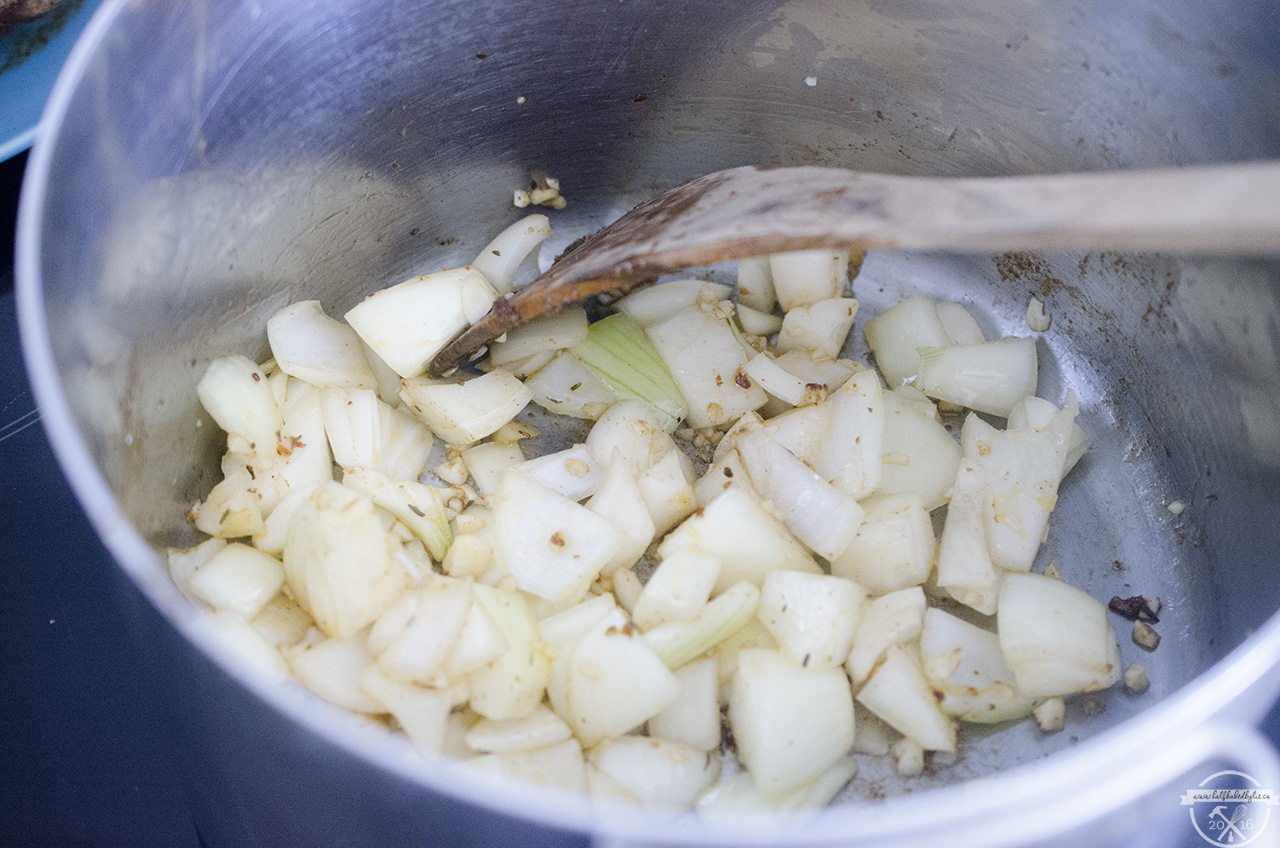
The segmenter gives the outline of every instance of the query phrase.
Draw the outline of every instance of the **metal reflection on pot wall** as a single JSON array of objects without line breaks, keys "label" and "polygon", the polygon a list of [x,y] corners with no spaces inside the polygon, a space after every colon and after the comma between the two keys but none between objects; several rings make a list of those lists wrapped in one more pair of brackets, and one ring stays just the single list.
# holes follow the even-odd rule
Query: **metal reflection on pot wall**
[{"label": "metal reflection on pot wall", "polygon": [[[976,175],[1182,164],[1280,156],[1280,63],[1266,9],[1246,4],[1227,10],[1174,3],[1108,4],[868,2],[463,4],[260,2],[106,4],[53,99],[47,144],[33,156],[19,245],[24,341],[55,447],[104,539],[152,604],[137,616],[192,760],[188,776],[211,844],[384,843],[480,828],[490,839],[559,839],[547,825],[630,840],[739,841],[689,824],[592,818],[583,808],[513,790],[500,793],[454,765],[413,761],[404,745],[371,732],[298,690],[274,688],[240,667],[170,585],[151,546],[188,538],[176,517],[214,482],[219,435],[195,405],[193,387],[210,356],[261,350],[262,327],[276,305],[316,296],[335,313],[377,288],[428,268],[465,262],[513,215],[509,196],[537,169],[557,175],[572,201],[555,219],[557,249],[662,187],[729,165],[814,163],[885,172]],[[1216,719],[1255,720],[1273,699],[1280,648],[1274,521],[1280,488],[1273,398],[1280,397],[1280,268],[1268,262],[1165,256],[872,254],[855,285],[868,317],[911,290],[979,305],[991,331],[1022,331],[1028,296],[1043,298],[1055,319],[1042,344],[1045,391],[1076,387],[1095,449],[1062,497],[1060,527],[1045,552],[1096,596],[1128,585],[1167,600],[1165,644],[1150,660],[1153,695],[1109,698],[1103,713],[1074,720],[1080,744],[1023,729],[967,741],[964,765],[912,783],[913,794],[868,807],[872,770],[850,788],[844,805],[803,829],[756,837],[802,841],[859,833],[871,844],[924,844],[944,828],[958,844],[1011,844],[1055,836],[1069,845],[1173,841],[1146,813],[1185,821],[1173,802],[1134,799],[1211,749],[1240,749],[1195,728]],[[1083,793],[1111,774],[1129,780],[1109,805]],[[1017,767],[982,792],[942,784]]]}]

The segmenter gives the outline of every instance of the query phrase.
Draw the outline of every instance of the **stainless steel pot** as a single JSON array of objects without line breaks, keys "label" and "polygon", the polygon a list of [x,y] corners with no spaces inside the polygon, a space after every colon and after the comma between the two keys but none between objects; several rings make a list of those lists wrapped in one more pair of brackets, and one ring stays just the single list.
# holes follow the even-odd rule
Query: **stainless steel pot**
[{"label": "stainless steel pot", "polygon": [[867,766],[834,808],[803,824],[753,821],[726,830],[597,808],[522,786],[495,786],[456,764],[426,759],[292,686],[271,685],[243,666],[171,585],[156,549],[191,540],[181,514],[213,484],[220,436],[196,407],[192,386],[211,356],[262,352],[266,317],[292,299],[318,297],[336,314],[372,290],[419,271],[467,261],[497,227],[514,217],[509,198],[537,170],[559,177],[568,200],[549,253],[656,190],[722,166],[815,163],[886,172],[977,175],[1188,164],[1280,156],[1280,57],[1274,13],[1266,4],[821,0],[698,3],[564,0],[558,4],[299,0],[108,0],[58,82],[26,180],[19,231],[18,284],[24,347],[50,437],[79,497],[137,593],[127,593],[183,754],[200,830],[209,844],[863,844],[867,845],[1174,844],[1192,831],[1178,794],[1228,764],[1280,791],[1272,748],[1250,728],[1280,693],[1280,558],[1280,265],[1222,257],[1098,255],[872,255],[854,285],[868,317],[913,290],[972,303],[992,331],[1020,331],[1029,296],[1045,299],[1054,324],[1043,339],[1042,391],[1077,390],[1093,449],[1062,494],[1056,527],[1042,555],[1096,597],[1142,593],[1165,599],[1161,648],[1148,657],[1124,640],[1125,659],[1148,664],[1152,692],[1077,701],[1065,733],[1043,738],[1030,725],[966,738],[960,763],[905,783]]}]

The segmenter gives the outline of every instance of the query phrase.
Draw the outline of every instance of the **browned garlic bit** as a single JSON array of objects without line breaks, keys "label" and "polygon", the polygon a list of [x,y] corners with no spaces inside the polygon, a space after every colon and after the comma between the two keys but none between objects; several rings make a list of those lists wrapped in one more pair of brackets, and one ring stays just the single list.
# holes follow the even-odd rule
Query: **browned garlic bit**
[{"label": "browned garlic bit", "polygon": [[1037,725],[1043,733],[1054,733],[1062,730],[1065,725],[1065,703],[1062,698],[1056,697],[1048,699],[1035,708],[1033,712]]},{"label": "browned garlic bit", "polygon": [[520,209],[532,205],[541,205],[556,209],[564,209],[568,202],[560,193],[560,184],[557,179],[541,174],[535,174],[528,189],[514,191],[513,204]]},{"label": "browned garlic bit", "polygon": [[1154,650],[1158,647],[1160,640],[1159,634],[1147,624],[1140,620],[1135,622],[1132,634],[1132,641],[1141,648],[1149,652]]},{"label": "browned garlic bit", "polygon": [[890,746],[890,754],[893,758],[898,772],[902,777],[911,777],[918,776],[924,769],[924,750],[920,744],[908,738],[901,738]]},{"label": "browned garlic bit", "polygon": [[1051,322],[1051,316],[1047,315],[1045,311],[1043,302],[1033,296],[1029,302],[1026,317],[1026,323],[1028,328],[1034,332],[1043,332],[1049,329]]},{"label": "browned garlic bit", "polygon": [[1145,666],[1139,663],[1133,663],[1126,670],[1123,676],[1123,681],[1127,690],[1133,694],[1138,695],[1145,693],[1149,688],[1149,680]]}]

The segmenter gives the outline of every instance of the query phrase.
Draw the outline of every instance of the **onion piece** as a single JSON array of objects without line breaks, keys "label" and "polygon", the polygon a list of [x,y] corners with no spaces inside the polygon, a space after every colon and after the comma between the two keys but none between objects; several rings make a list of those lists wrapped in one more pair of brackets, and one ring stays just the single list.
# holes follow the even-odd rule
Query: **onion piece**
[{"label": "onion piece", "polygon": [[858,692],[857,700],[895,729],[926,750],[954,752],[956,745],[956,730],[954,722],[940,710],[932,688],[923,674],[917,652],[906,646],[898,645],[888,649],[883,660]]},{"label": "onion piece", "polygon": [[1012,574],[1005,575],[1000,591],[997,617],[999,642],[1005,657],[1016,678],[1018,688],[1026,697],[1039,698],[1105,689],[1113,685],[1120,679],[1122,671],[1116,637],[1108,619],[1106,607],[1087,594],[1061,581],[1035,574]]},{"label": "onion piece", "polygon": [[715,782],[721,772],[721,760],[718,752],[710,752],[665,739],[624,736],[603,742],[590,752],[590,764],[617,781],[636,797],[640,803],[651,806],[685,808],[691,806],[698,795]]},{"label": "onion piece", "polygon": [[932,510],[946,503],[951,493],[962,451],[957,441],[936,418],[936,408],[927,399],[921,404],[905,399],[898,391],[883,393],[884,419],[878,492],[885,494],[918,493],[926,509]]},{"label": "onion piece", "polygon": [[752,621],[758,608],[760,593],[756,587],[744,581],[735,584],[708,603],[693,621],[670,622],[651,629],[644,638],[669,669],[675,670],[735,635]]},{"label": "onion piece", "polygon": [[286,580],[296,600],[314,616],[317,625],[325,634],[340,639],[349,639],[393,605],[406,588],[406,575],[393,556],[399,543],[388,535],[371,498],[333,481],[317,486],[299,505],[288,527],[283,556]]},{"label": "onion piece", "polygon": [[463,631],[472,602],[471,583],[450,578],[436,578],[417,591],[407,594],[375,622],[369,634],[365,649],[375,658],[379,671],[389,678],[406,683],[429,685],[438,688],[445,688],[451,682],[438,675],[439,670],[453,649]]},{"label": "onion piece", "polygon": [[867,590],[844,578],[791,571],[774,571],[765,577],[757,616],[774,636],[783,652],[796,664],[806,668],[833,668],[841,666],[848,658],[863,610],[870,600]]},{"label": "onion piece", "polygon": [[[689,414],[684,385],[671,369],[670,363],[639,322],[626,315],[614,314],[591,324],[586,339],[572,348],[572,354],[591,369],[618,397],[638,400],[649,406],[662,422],[663,429],[670,431]],[[679,315],[701,318],[700,313],[689,311]]]},{"label": "onion piece", "polygon": [[923,584],[928,578],[932,569],[936,544],[930,516],[918,494],[879,495],[862,500],[864,516],[860,526],[847,548],[831,561],[831,574],[852,580],[877,595]]},{"label": "onion piece", "polygon": [[815,350],[833,359],[838,357],[852,328],[859,304],[856,299],[836,297],[788,310],[783,320],[778,336],[776,347],[779,352],[794,350]]},{"label": "onion piece", "polygon": [[777,297],[773,280],[770,258],[766,256],[738,260],[736,283],[740,302],[745,305],[762,313],[771,313],[777,304]]},{"label": "onion piece", "polygon": [[414,745],[422,750],[438,754],[443,750],[448,718],[457,694],[449,690],[431,689],[390,679],[373,666],[364,670],[357,679],[357,685],[363,693],[379,703],[394,717]]},{"label": "onion piece", "polygon": [[920,643],[924,675],[936,692],[941,694],[940,707],[943,712],[967,722],[995,723],[1022,717],[1031,711],[1034,702],[1017,689],[1014,674],[1006,662],[996,635],[936,608],[929,608],[925,613]]},{"label": "onion piece", "polygon": [[643,327],[648,327],[661,322],[675,315],[695,308],[700,296],[706,296],[716,300],[728,299],[733,288],[726,285],[691,278],[665,281],[655,286],[641,289],[619,300],[613,307],[617,312],[627,315]]},{"label": "onion piece", "polygon": [[460,383],[422,378],[402,380],[401,397],[411,410],[435,433],[451,445],[468,445],[493,433],[510,421],[526,406],[532,396],[530,390],[509,372],[496,368],[490,372]]},{"label": "onion piece", "polygon": [[587,788],[585,765],[581,748],[575,739],[531,750],[511,753],[482,754],[463,761],[474,768],[529,782],[536,786],[550,787],[571,792],[583,792]]},{"label": "onion piece", "polygon": [[541,214],[532,214],[512,223],[484,247],[471,264],[471,268],[480,272],[499,294],[505,294],[513,289],[517,270],[522,263],[552,232],[548,217]]},{"label": "onion piece", "polygon": [[550,412],[590,420],[598,419],[609,407],[618,402],[619,396],[601,380],[595,372],[567,351],[560,351],[548,363],[529,376],[524,383],[531,393],[532,401]]},{"label": "onion piece", "polygon": [[847,496],[861,500],[878,488],[882,472],[883,435],[885,426],[885,407],[878,375],[870,369],[862,369],[853,373],[821,406],[828,416],[828,430],[813,459],[813,467],[818,474]]},{"label": "onion piece", "polygon": [[680,313],[647,329],[648,336],[659,353],[684,398],[697,398],[697,403],[688,405],[688,422],[695,428],[718,426],[738,419],[743,413],[759,408],[768,400],[764,391],[741,371],[748,358],[739,345],[727,321],[710,316],[697,309]]},{"label": "onion piece", "polygon": [[651,736],[684,744],[703,751],[719,750],[721,743],[721,718],[719,702],[719,678],[717,657],[713,655],[690,661],[673,671],[680,687],[677,698],[648,720],[648,729]]},{"label": "onion piece", "polygon": [[818,777],[848,753],[854,741],[853,701],[848,680],[841,669],[806,669],[795,664],[779,651],[757,650],[742,651],[731,690],[729,716],[740,760],[745,764],[762,796],[769,798],[791,791]]},{"label": "onion piece", "polygon": [[951,344],[960,345],[981,343],[987,340],[974,318],[960,303],[944,301],[934,304],[938,318]]},{"label": "onion piece", "polygon": [[987,543],[984,520],[984,479],[976,464],[961,460],[958,466],[936,559],[936,584],[957,600],[986,615],[995,614],[1000,573],[992,562]]},{"label": "onion piece", "polygon": [[464,738],[467,745],[475,751],[483,753],[511,753],[535,749],[558,743],[572,738],[572,734],[567,724],[549,708],[540,704],[530,715],[517,719],[494,719],[482,718],[467,731]]},{"label": "onion piece", "polygon": [[680,547],[670,552],[653,572],[636,602],[631,616],[638,626],[647,630],[668,622],[685,622],[695,620],[706,606],[721,569],[719,559],[694,547]]},{"label": "onion piece", "polygon": [[469,676],[470,707],[479,715],[495,720],[523,718],[531,715],[541,703],[552,674],[551,660],[547,654],[538,624],[523,596],[518,592],[473,583],[473,603],[481,607],[501,633],[508,648],[495,659]]},{"label": "onion piece", "polygon": [[841,556],[853,541],[863,520],[863,510],[856,500],[833,486],[765,433],[758,423],[736,435],[735,446],[756,491],[768,502],[791,531],[814,552],[830,560]]},{"label": "onion piece", "polygon": [[369,365],[359,336],[351,327],[326,315],[318,300],[297,302],[275,313],[267,322],[267,338],[280,371],[318,387],[333,386],[372,389],[377,388],[377,381]]},{"label": "onion piece", "polygon": [[840,297],[848,281],[849,252],[845,251],[834,251],[821,248],[770,254],[769,263],[772,280],[777,299],[784,312],[834,298]]},{"label": "onion piece", "polygon": [[345,314],[345,319],[371,349],[403,378],[420,376],[435,355],[460,332],[487,313],[499,294],[484,274],[469,267],[464,267],[413,278],[374,293]]},{"label": "onion piece", "polygon": [[216,609],[236,613],[247,619],[253,619],[280,590],[284,582],[283,565],[279,560],[247,545],[235,543],[220,547],[208,561],[198,567],[186,582],[188,591]]},{"label": "onion piece", "polygon": [[919,349],[920,367],[916,384],[927,396],[1001,417],[1007,417],[1014,403],[1026,396],[1035,394],[1037,381],[1037,364],[1036,343],[1033,338],[1006,337],[998,340],[970,345],[953,345],[945,347],[923,347]]},{"label": "onion piece", "polygon": [[243,356],[230,356],[211,361],[196,387],[196,393],[202,405],[228,437],[228,449],[241,454],[275,458],[278,434],[282,425],[281,412],[264,374],[257,364]]},{"label": "onion piece", "polygon": [[342,480],[343,485],[369,496],[380,507],[395,515],[425,546],[434,561],[441,562],[454,538],[448,515],[438,489],[412,480],[397,480],[372,469],[355,467],[347,469]]},{"label": "onion piece", "polygon": [[914,296],[906,299],[865,323],[864,331],[868,345],[875,357],[876,363],[890,388],[896,388],[915,380],[920,371],[919,348],[950,346],[951,340],[940,320],[934,303],[926,297]]},{"label": "onion piece", "polygon": [[543,314],[505,333],[502,341],[492,343],[489,358],[493,364],[505,367],[533,356],[546,357],[541,363],[526,373],[531,373],[551,358],[557,351],[571,348],[585,341],[588,336],[589,324],[585,309],[579,306],[568,306],[557,312]]},{"label": "onion piece", "polygon": [[618,552],[624,541],[622,533],[613,523],[587,508],[521,474],[512,472],[504,475],[493,500],[495,534],[493,547],[497,564],[504,573],[511,575],[520,589],[558,604],[577,602],[584,596],[591,582]]},{"label": "onion piece", "polygon": [[853,645],[846,666],[855,685],[863,683],[889,648],[909,642],[921,634],[927,604],[923,590],[918,586],[893,592],[874,599],[864,611],[854,636]]},{"label": "onion piece", "polygon": [[568,662],[565,685],[566,720],[582,745],[592,746],[607,738],[619,736],[633,730],[675,700],[679,692],[679,684],[668,668],[621,611],[615,609],[609,612],[584,635],[572,649]]},{"label": "onion piece", "polygon": [[620,570],[630,569],[643,555],[655,537],[655,524],[643,495],[641,487],[620,456],[615,455],[613,462],[609,465],[598,488],[585,505],[594,512],[613,523],[622,534],[622,542],[617,552],[600,570],[607,577]]},{"label": "onion piece", "polygon": [[742,487],[733,487],[716,497],[674,529],[658,547],[659,557],[667,557],[678,547],[692,546],[718,557],[722,567],[713,593],[720,593],[742,580],[759,586],[768,572],[777,569],[792,569],[816,574],[822,571],[812,557],[779,520],[773,517],[750,491]]}]

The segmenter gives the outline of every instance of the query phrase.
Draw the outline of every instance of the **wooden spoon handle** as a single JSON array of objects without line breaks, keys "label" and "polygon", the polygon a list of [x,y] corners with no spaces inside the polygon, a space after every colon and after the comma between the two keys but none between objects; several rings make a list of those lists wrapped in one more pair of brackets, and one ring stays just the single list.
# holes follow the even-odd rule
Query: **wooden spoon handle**
[{"label": "wooden spoon handle", "polygon": [[1280,161],[1141,171],[982,178],[903,177],[815,167],[764,169],[748,166],[704,175],[647,201],[588,238],[528,286],[507,299],[450,344],[432,363],[433,374],[447,373],[485,343],[537,315],[606,291],[637,288],[663,274],[691,267],[783,251],[817,248],[983,251],[1074,249],[1189,252],[1280,253]]}]

